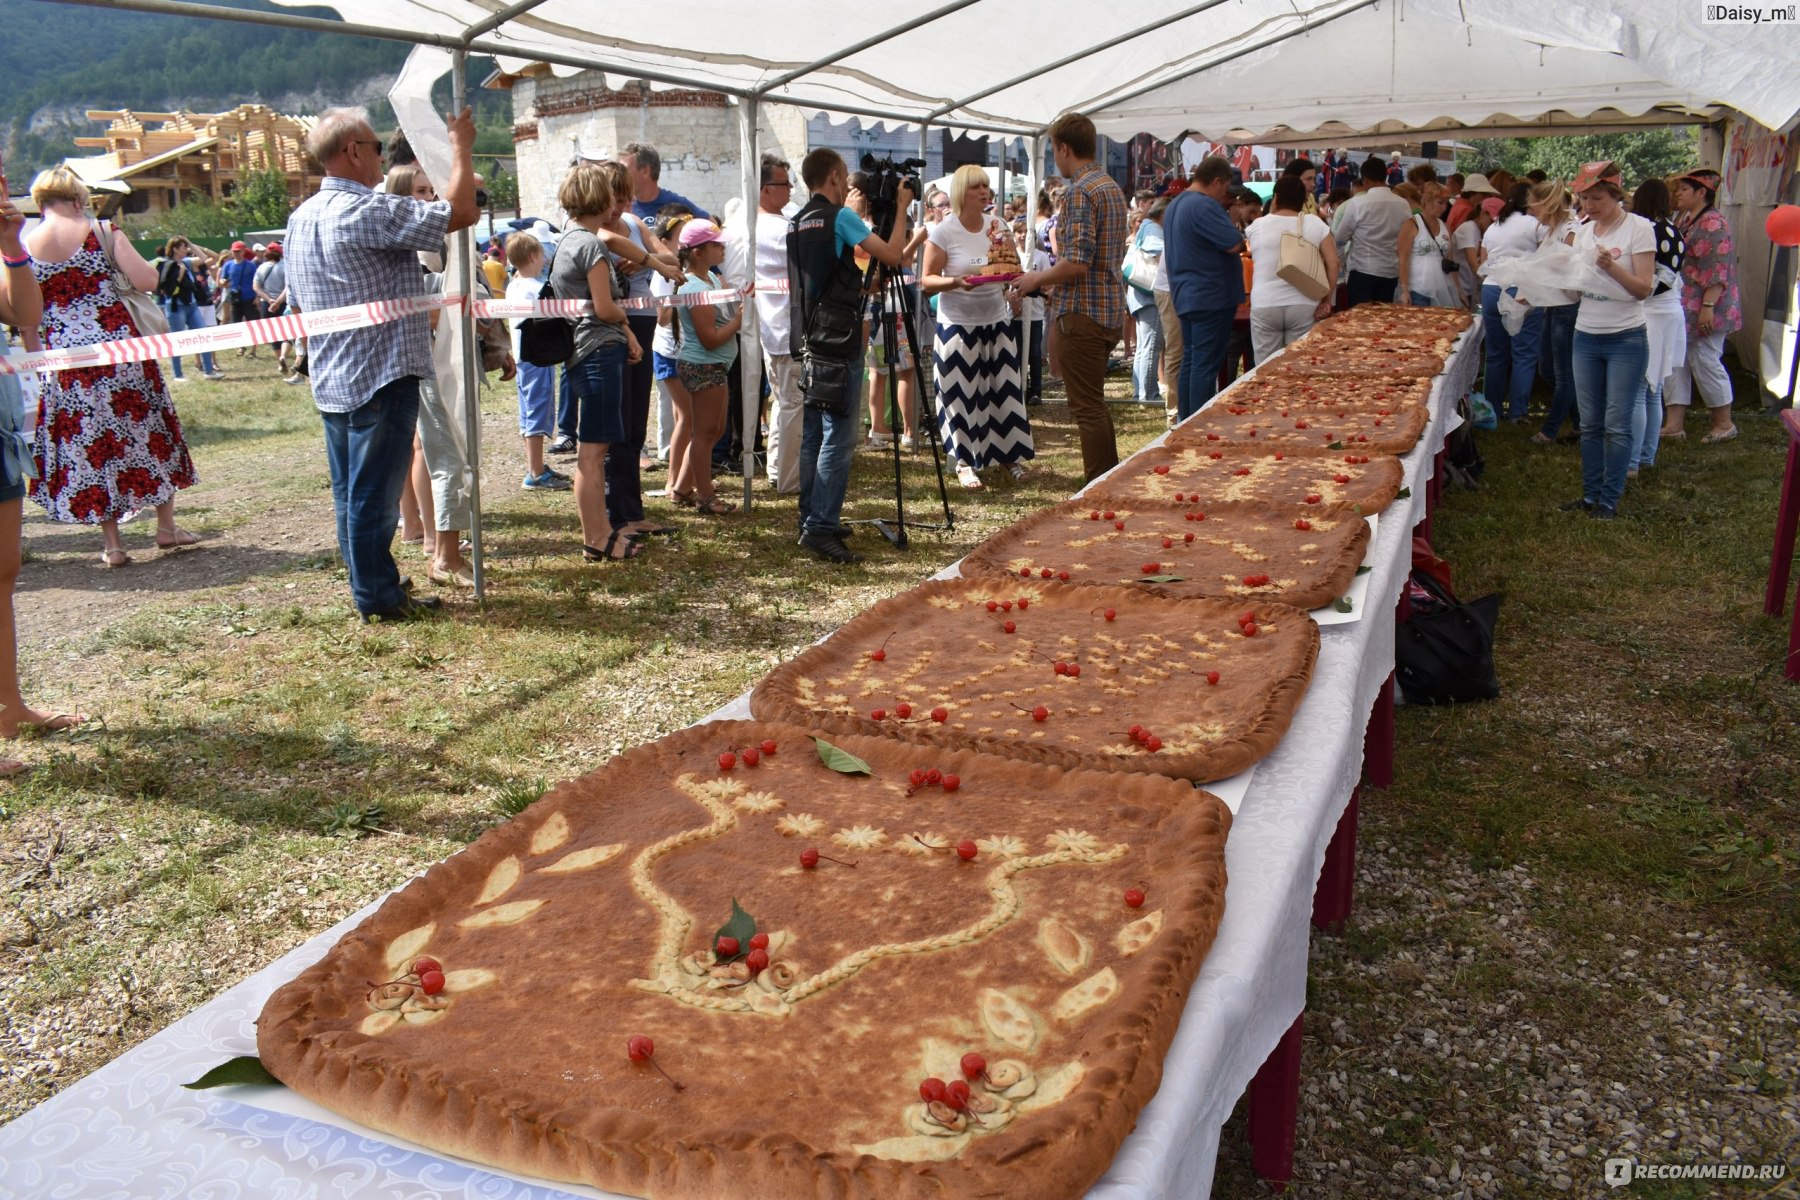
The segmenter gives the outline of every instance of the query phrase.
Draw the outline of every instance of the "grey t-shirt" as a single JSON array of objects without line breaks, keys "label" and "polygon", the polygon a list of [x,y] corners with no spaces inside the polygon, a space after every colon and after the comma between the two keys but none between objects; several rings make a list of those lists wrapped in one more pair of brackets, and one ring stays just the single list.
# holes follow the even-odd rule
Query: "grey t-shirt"
[{"label": "grey t-shirt", "polygon": [[[611,257],[600,240],[587,230],[572,226],[558,240],[550,281],[558,299],[591,299],[587,273],[598,264],[608,264],[609,285],[613,300],[621,299],[616,277],[610,270]],[[575,350],[570,362],[579,362],[605,346],[625,343],[628,329],[624,323],[606,323],[591,315],[579,318],[574,331]]]}]

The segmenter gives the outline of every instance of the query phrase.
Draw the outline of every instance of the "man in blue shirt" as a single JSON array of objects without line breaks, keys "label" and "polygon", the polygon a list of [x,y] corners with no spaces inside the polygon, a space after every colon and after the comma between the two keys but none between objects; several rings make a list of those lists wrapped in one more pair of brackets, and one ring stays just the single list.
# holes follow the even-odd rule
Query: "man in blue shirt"
[{"label": "man in blue shirt", "polygon": [[[433,375],[429,319],[423,311],[378,325],[310,335],[308,353],[314,400],[323,421],[340,551],[347,567],[353,600],[365,621],[406,619],[438,606],[436,599],[412,600],[404,589],[391,550],[403,482],[411,462],[422,380]],[[319,191],[296,210],[288,222],[288,286],[291,297],[307,312],[419,296],[426,290],[417,252],[441,250],[447,234],[473,225],[478,216],[471,154],[474,138],[472,111],[466,107],[448,126],[453,161],[443,199],[428,202],[372,190],[383,180],[382,146],[361,110],[333,109],[322,114],[308,138],[308,150],[327,172]],[[445,312],[444,319],[461,319],[459,312]]]},{"label": "man in blue shirt", "polygon": [[1181,322],[1183,345],[1178,415],[1184,421],[1213,398],[1229,342],[1235,312],[1244,299],[1242,260],[1243,236],[1223,205],[1232,185],[1231,165],[1221,156],[1210,156],[1195,168],[1188,188],[1174,199],[1164,215],[1164,262],[1172,303]]},{"label": "man in blue shirt", "polygon": [[[254,275],[259,265],[248,246],[243,241],[235,241],[230,245],[231,255],[219,268],[228,323],[256,319],[259,315],[256,309],[254,286]],[[255,346],[239,350],[239,357],[255,357]]]},{"label": "man in blue shirt", "polygon": [[825,345],[826,327],[841,329],[839,322],[814,320],[819,311],[842,316],[857,332],[862,328],[859,285],[843,286],[843,279],[855,277],[854,250],[859,247],[886,266],[900,268],[908,235],[908,208],[914,196],[903,184],[896,190],[896,216],[887,238],[878,237],[846,202],[850,193],[848,166],[835,151],[821,147],[808,154],[800,166],[803,181],[813,196],[792,220],[788,234],[792,349],[804,362],[801,388],[805,394],[800,461],[800,544],[824,560],[847,565],[861,560],[844,545],[841,515],[853,455],[861,435],[862,338],[858,336],[853,350]]},{"label": "man in blue shirt", "polygon": [[630,177],[632,188],[632,212],[640,221],[651,222],[664,204],[677,203],[686,205],[700,221],[711,220],[709,214],[693,201],[678,193],[660,187],[660,156],[654,147],[636,142],[626,145],[618,160],[625,167]]}]

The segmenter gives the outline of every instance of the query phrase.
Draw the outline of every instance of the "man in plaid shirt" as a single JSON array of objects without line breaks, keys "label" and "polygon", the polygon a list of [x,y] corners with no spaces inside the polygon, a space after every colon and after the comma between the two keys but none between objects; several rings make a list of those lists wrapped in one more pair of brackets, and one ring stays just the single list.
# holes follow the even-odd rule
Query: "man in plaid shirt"
[{"label": "man in plaid shirt", "polygon": [[[439,606],[436,599],[413,600],[404,588],[391,550],[403,482],[410,465],[422,379],[432,375],[429,317],[423,313],[365,328],[312,335],[309,340],[310,378],[324,427],[340,551],[347,567],[353,600],[364,621],[406,619]],[[444,200],[429,202],[374,191],[383,178],[382,146],[361,110],[334,109],[322,114],[308,139],[308,149],[327,171],[321,189],[291,215],[287,244],[289,293],[305,312],[423,295],[427,291],[417,252],[442,250],[447,233],[472,226],[478,217],[471,155],[475,132],[470,108],[448,123],[453,163]]]},{"label": "man in plaid shirt", "polygon": [[1085,478],[1091,481],[1117,464],[1116,434],[1103,392],[1108,357],[1121,338],[1126,315],[1124,284],[1120,271],[1127,240],[1127,200],[1120,186],[1095,164],[1097,136],[1093,122],[1079,113],[1068,113],[1048,127],[1058,172],[1069,180],[1057,218],[1059,257],[1054,267],[1025,274],[1013,285],[1020,297],[1046,287],[1050,289],[1049,319],[1055,323],[1067,401],[1081,440]]}]

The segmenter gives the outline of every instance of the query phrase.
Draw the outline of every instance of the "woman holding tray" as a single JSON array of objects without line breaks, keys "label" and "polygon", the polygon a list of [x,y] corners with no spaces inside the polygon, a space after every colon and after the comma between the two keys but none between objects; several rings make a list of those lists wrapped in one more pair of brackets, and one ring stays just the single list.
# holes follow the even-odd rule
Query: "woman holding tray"
[{"label": "woman holding tray", "polygon": [[933,227],[925,247],[922,289],[939,300],[933,352],[942,438],[947,456],[956,463],[958,480],[968,490],[984,486],[977,472],[990,466],[1005,466],[1015,480],[1025,478],[1025,464],[1035,453],[1022,387],[1016,318],[999,283],[971,285],[968,278],[982,276],[989,261],[989,248],[1011,236],[1001,219],[984,213],[992,194],[984,167],[965,163],[951,179],[952,214]]}]

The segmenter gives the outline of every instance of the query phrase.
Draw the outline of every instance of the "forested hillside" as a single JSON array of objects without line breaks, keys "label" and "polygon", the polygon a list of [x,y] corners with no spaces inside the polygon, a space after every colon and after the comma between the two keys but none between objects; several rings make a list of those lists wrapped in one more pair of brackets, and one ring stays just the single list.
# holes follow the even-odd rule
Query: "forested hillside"
[{"label": "forested hillside", "polygon": [[[86,109],[127,107],[153,111],[180,108],[211,112],[245,102],[269,103],[286,111],[310,112],[339,102],[369,103],[380,125],[392,120],[381,97],[410,49],[402,43],[284,30],[232,22],[172,17],[32,0],[0,0],[0,27],[9,33],[6,83],[0,87],[0,144],[5,148],[8,178],[16,188],[39,168],[76,152],[72,138],[100,131],[82,116]],[[475,98],[487,152],[503,152],[504,130],[510,127],[510,102],[505,92],[477,92]],[[222,6],[335,18],[328,8],[281,8],[262,0],[209,0]],[[471,80],[477,82],[489,70],[488,60],[471,60]]]}]

